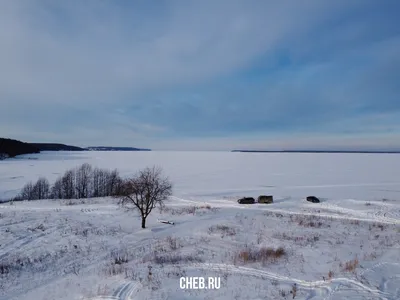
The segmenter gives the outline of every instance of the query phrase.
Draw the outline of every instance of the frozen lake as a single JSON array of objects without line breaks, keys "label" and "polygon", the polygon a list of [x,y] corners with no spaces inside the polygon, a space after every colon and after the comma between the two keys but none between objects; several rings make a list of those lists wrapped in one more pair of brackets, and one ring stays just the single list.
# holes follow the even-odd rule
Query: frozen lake
[{"label": "frozen lake", "polygon": [[66,170],[86,162],[102,168],[118,169],[122,176],[128,176],[145,167],[154,165],[161,166],[166,174],[174,182],[174,194],[179,197],[194,197],[208,199],[243,195],[256,196],[260,194],[272,194],[278,198],[299,197],[315,194],[323,198],[375,200],[385,198],[397,199],[400,195],[400,154],[347,154],[307,153],[241,153],[219,152],[151,152],[44,152],[40,154],[26,155],[0,162],[0,199],[12,198],[24,184],[41,176],[45,176],[52,182]]},{"label": "frozen lake", "polygon": [[[114,198],[26,201],[0,204],[0,300],[88,300],[219,299],[223,300],[242,299],[291,299],[295,288],[296,299],[322,300],[359,299],[400,299],[400,200],[400,156],[391,154],[306,154],[203,152],[52,152],[25,156],[0,162],[0,195],[4,199],[13,197],[24,184],[43,175],[52,182],[65,171],[87,162],[94,166],[120,170],[121,176],[128,176],[145,167],[161,166],[174,184],[173,194],[162,211],[155,209],[148,218],[146,230],[141,228],[139,214],[120,207]],[[188,276],[215,277],[221,278],[221,288],[217,290],[184,290],[179,286],[180,278]],[[237,198],[244,195],[256,197],[261,194],[273,194],[275,203],[244,205],[236,203]],[[306,195],[320,196],[322,202],[316,204],[305,201]],[[174,221],[174,226],[159,223],[159,219]],[[272,252],[282,248],[282,255],[274,258]],[[153,276],[149,278],[149,265]]]}]

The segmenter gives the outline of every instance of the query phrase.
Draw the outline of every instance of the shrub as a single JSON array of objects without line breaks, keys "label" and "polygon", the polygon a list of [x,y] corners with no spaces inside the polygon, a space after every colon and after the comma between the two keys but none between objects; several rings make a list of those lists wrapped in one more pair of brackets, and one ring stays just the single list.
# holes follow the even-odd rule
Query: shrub
[{"label": "shrub", "polygon": [[210,227],[208,231],[210,235],[211,234],[217,232],[221,233],[221,237],[228,236],[232,236],[236,235],[236,230],[233,228],[226,225],[218,225]]},{"label": "shrub", "polygon": [[344,264],[344,267],[342,264],[341,266],[343,270],[343,271],[350,272],[354,272],[357,267],[358,267],[359,263],[358,259],[356,257],[356,259],[349,261]]},{"label": "shrub", "polygon": [[156,253],[154,256],[153,261],[157,264],[170,264],[191,263],[198,263],[203,262],[203,259],[197,256],[190,255],[170,254],[160,255]]},{"label": "shrub", "polygon": [[259,249],[248,249],[242,250],[236,255],[236,259],[244,263],[260,262],[264,263],[269,262],[274,262],[280,258],[284,257],[287,254],[284,248],[280,247],[275,250],[276,249],[263,247]]},{"label": "shrub", "polygon": [[334,273],[331,269],[328,273],[328,279],[331,280],[333,278],[334,274]]}]

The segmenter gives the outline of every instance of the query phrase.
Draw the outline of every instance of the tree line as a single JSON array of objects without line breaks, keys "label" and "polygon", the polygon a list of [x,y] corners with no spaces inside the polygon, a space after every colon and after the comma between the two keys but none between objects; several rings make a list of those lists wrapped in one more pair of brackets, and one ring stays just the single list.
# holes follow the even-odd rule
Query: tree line
[{"label": "tree line", "polygon": [[63,176],[60,176],[52,186],[45,177],[39,178],[36,183],[30,182],[25,185],[14,200],[20,201],[25,200],[58,199],[75,199],[101,197],[111,196],[120,199],[122,204],[138,211],[141,217],[141,227],[145,228],[147,218],[156,206],[163,207],[166,199],[172,195],[172,184],[169,179],[162,174],[162,169],[154,167],[141,170],[133,177],[122,179],[116,169],[112,171],[105,169],[93,168],[89,163],[85,163],[80,166],[66,171]]},{"label": "tree line", "polygon": [[41,150],[34,146],[27,143],[16,140],[5,138],[0,138],[0,160],[5,158],[14,157],[18,155],[34,153],[39,153],[40,151]]},{"label": "tree line", "polygon": [[25,185],[14,199],[15,201],[22,200],[60,199],[75,199],[101,197],[112,196],[117,196],[121,190],[123,181],[116,169],[112,171],[106,169],[94,168],[89,163],[85,163],[80,166],[66,171],[63,176],[61,176],[51,185],[46,177],[41,177],[35,182],[30,182]]}]

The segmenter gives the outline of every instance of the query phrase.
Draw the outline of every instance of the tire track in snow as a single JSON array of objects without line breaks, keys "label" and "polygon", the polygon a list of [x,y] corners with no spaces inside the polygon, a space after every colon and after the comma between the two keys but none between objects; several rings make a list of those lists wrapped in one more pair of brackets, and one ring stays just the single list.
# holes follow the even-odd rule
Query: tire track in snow
[{"label": "tire track in snow", "polygon": [[131,295],[139,289],[139,284],[136,282],[129,282],[120,286],[112,296],[119,300],[127,300],[131,299]]},{"label": "tire track in snow", "polygon": [[[400,224],[400,218],[400,214],[395,211],[391,210],[385,205],[381,205],[379,211],[373,212],[365,212],[352,209],[343,208],[335,204],[323,202],[319,204],[321,208],[330,210],[342,214],[338,215],[326,213],[319,213],[318,216],[323,217],[340,219],[344,219],[366,221],[374,221],[383,223],[396,224]],[[235,203],[225,203],[218,205],[219,204],[212,201],[207,202],[183,199],[172,195],[171,199],[192,204],[200,205],[204,203],[208,203],[217,207],[245,208],[250,209],[255,209],[260,210],[260,206],[255,208],[246,206],[240,206]],[[287,214],[306,215],[315,215],[315,213],[299,212],[290,212],[286,210],[265,208],[267,209],[261,208],[261,210],[283,213]]]},{"label": "tire track in snow", "polygon": [[[290,284],[296,284],[297,286],[310,291],[317,289],[321,291],[325,297],[324,299],[328,299],[338,290],[340,286],[352,286],[369,293],[384,300],[392,299],[390,294],[376,289],[371,288],[358,281],[347,278],[334,278],[329,281],[325,281],[321,280],[317,281],[307,281],[289,277],[270,272],[252,268],[230,265],[214,263],[198,263],[191,265],[182,265],[182,267],[196,269],[203,269],[207,270],[228,272],[257,277],[266,278],[283,282]],[[334,288],[330,287],[334,284]]]},{"label": "tire track in snow", "polygon": [[24,248],[24,247],[32,243],[39,243],[43,237],[50,236],[59,230],[54,226],[52,227],[48,228],[43,232],[36,235],[28,235],[19,237],[15,239],[11,242],[6,244],[0,248],[0,258],[2,259],[13,253],[16,249],[21,252]]},{"label": "tire track in snow", "polygon": [[135,282],[126,282],[118,287],[112,295],[108,296],[97,296],[89,299],[92,300],[101,300],[99,299],[108,300],[132,300],[131,296],[136,292],[137,292],[140,286],[139,283]]},{"label": "tire track in snow", "polygon": [[[348,214],[350,210],[344,211],[347,210],[338,206],[335,210],[339,213],[343,213],[343,215],[338,215],[326,213],[320,213],[316,214],[315,212],[301,212],[291,211],[280,209],[274,209],[268,208],[264,209],[248,207],[240,207],[238,208],[248,209],[261,210],[276,213],[280,213],[284,215],[295,215],[314,216],[326,218],[330,219],[330,218],[334,219],[349,220],[356,220],[368,222],[374,222],[390,224],[399,225],[400,223],[400,219],[391,218],[387,217],[381,217],[377,216],[373,213],[365,214],[355,211],[356,213],[352,215]],[[224,207],[229,207],[236,208],[236,205],[224,205]],[[318,209],[318,206],[313,207]]]}]

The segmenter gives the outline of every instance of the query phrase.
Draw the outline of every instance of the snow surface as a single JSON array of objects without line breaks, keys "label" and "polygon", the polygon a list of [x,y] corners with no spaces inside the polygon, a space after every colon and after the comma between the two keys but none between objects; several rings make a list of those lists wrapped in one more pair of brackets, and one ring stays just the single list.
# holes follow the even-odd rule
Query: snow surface
[{"label": "snow surface", "polygon": [[[333,154],[186,152],[51,152],[24,156],[0,162],[0,198],[5,200],[15,196],[24,184],[41,176],[53,181],[66,170],[86,162],[102,168],[119,169],[122,176],[129,176],[145,166],[160,165],[174,184],[174,196],[170,198],[164,211],[154,210],[149,218],[146,229],[141,229],[138,213],[121,208],[113,198],[101,198],[69,201],[49,200],[0,204],[0,300],[73,299],[177,299],[293,299],[291,291],[296,283],[297,291],[294,299],[400,299],[400,154]],[[217,290],[181,290],[178,279],[183,276],[221,277],[221,288]],[[284,247],[286,255],[275,260],[244,262],[237,256],[242,250]],[[274,204],[239,205],[236,200],[243,196],[256,197],[261,194],[274,195]],[[309,195],[316,195],[323,201],[319,204],[309,203],[304,198]],[[346,262],[357,262],[354,268],[346,270]],[[174,221],[175,225],[159,223],[158,219]],[[115,264],[116,258],[122,258],[119,264]]]}]

